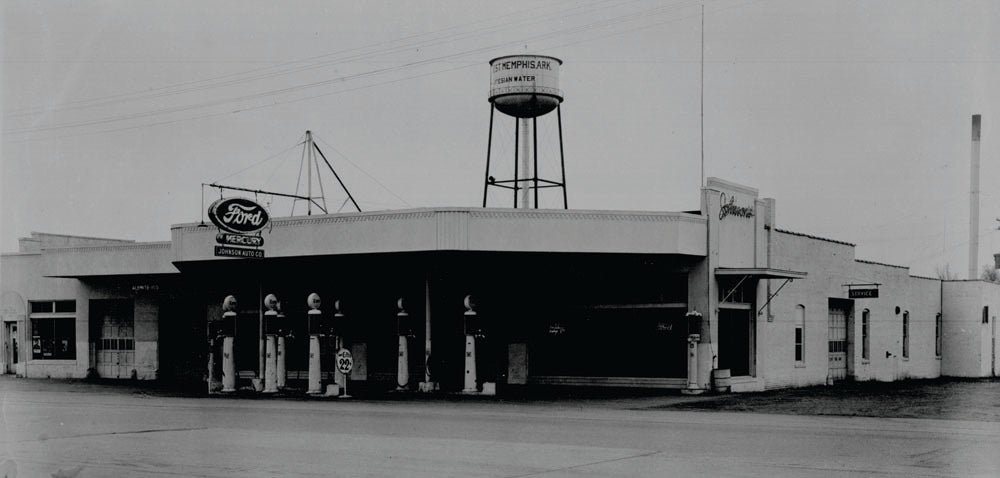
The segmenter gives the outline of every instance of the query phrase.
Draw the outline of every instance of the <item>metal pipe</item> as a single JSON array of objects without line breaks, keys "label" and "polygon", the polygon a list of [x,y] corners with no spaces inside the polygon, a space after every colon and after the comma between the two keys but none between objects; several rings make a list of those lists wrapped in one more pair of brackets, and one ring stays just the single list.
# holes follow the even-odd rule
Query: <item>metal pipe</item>
[{"label": "metal pipe", "polygon": [[977,114],[972,116],[971,161],[970,196],[970,229],[969,252],[969,280],[978,279],[979,229],[980,187],[980,153],[981,115]]}]

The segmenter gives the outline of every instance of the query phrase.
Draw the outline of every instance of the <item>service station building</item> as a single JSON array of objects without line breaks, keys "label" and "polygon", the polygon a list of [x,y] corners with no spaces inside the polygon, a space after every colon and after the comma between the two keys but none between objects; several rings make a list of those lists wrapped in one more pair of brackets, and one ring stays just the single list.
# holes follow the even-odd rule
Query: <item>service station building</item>
[{"label": "service station building", "polygon": [[[27,377],[88,377],[179,380],[205,383],[209,391],[249,389],[315,391],[314,380],[362,391],[411,390],[503,394],[508,388],[544,385],[673,388],[696,392],[717,387],[739,392],[832,383],[839,380],[894,380],[948,376],[983,377],[999,374],[996,314],[1000,307],[1000,285],[979,281],[951,281],[910,275],[907,268],[855,259],[853,244],[782,230],[775,223],[775,200],[759,198],[757,190],[710,177],[702,191],[700,212],[655,212],[478,208],[434,208],[273,218],[261,233],[263,258],[222,257],[216,253],[218,228],[200,223],[172,225],[170,241],[149,243],[36,233],[21,240],[19,251],[2,255],[2,372]],[[350,350],[354,366],[346,373],[337,372],[336,351]],[[280,308],[264,300],[270,294],[280,300]]]}]

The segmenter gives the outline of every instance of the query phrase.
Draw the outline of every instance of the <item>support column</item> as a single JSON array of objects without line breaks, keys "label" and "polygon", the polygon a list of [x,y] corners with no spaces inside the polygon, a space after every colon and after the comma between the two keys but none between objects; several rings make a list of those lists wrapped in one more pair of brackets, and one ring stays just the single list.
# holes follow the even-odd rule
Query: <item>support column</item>
[{"label": "support column", "polygon": [[432,348],[432,320],[430,282],[429,278],[425,280],[425,333],[424,368],[425,372],[424,377],[424,381],[419,384],[419,388],[421,392],[430,392],[438,390],[439,386],[433,379],[431,372]]}]

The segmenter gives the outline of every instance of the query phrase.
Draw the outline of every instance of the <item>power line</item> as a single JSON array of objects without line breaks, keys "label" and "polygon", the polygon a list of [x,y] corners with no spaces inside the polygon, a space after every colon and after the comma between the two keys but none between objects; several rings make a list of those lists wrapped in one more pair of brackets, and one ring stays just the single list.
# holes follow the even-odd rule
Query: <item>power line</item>
[{"label": "power line", "polygon": [[453,59],[525,42],[549,38],[560,35],[576,33],[603,26],[626,22],[668,12],[686,6],[679,3],[671,7],[659,7],[632,13],[584,25],[573,27],[528,38],[516,40],[442,56],[408,62],[400,65],[372,70],[320,81],[236,97],[184,106],[180,106],[118,116],[38,127],[17,129],[5,131],[5,135],[40,132],[102,124],[173,113],[278,95],[361,78],[438,62],[444,59]]},{"label": "power line", "polygon": [[[274,101],[268,104],[246,107],[235,110],[132,126],[109,129],[92,132],[51,137],[17,140],[8,140],[9,143],[16,143],[58,139],[109,133],[162,125],[239,113],[252,110],[324,97],[446,72],[477,66],[477,63],[463,66],[430,72],[357,87],[282,101]],[[395,67],[377,70],[377,73],[436,62],[448,58],[456,58],[530,41],[542,40],[565,34],[572,34],[603,26],[632,21],[668,12],[672,9],[659,8],[648,11],[639,12],[585,25],[531,37],[429,59],[412,62]],[[597,40],[687,19],[692,17],[688,16],[645,25],[634,28],[552,46],[553,49]],[[169,113],[223,104],[242,99],[252,99],[265,96],[274,92],[265,92],[254,95],[222,101],[214,102],[210,105],[191,105],[181,108],[173,108]],[[61,125],[56,127],[40,128],[35,131],[39,131],[84,126],[135,119],[136,118],[107,118],[74,125]],[[287,92],[343,80],[334,79],[296,87],[286,88],[278,91]],[[754,3],[761,0],[752,0],[735,6],[718,9],[707,13],[712,14]],[[350,76],[355,77],[371,75],[376,72],[367,72]],[[152,112],[138,114],[143,117],[150,116]],[[23,130],[16,133],[29,133],[34,131]],[[655,10],[659,12],[650,13]]]},{"label": "power line", "polygon": [[[64,103],[65,107],[39,110],[21,110],[12,112],[5,117],[13,117],[87,108],[125,102],[130,102],[180,94],[270,78],[333,65],[354,60],[361,60],[452,41],[472,36],[478,32],[496,31],[506,26],[514,26],[525,22],[521,20],[439,38],[433,38],[416,43],[397,46],[384,50],[374,50],[369,52],[310,65],[300,65],[310,61],[406,41],[447,31],[470,25],[469,23],[454,26],[432,32],[417,34],[376,44],[353,48],[270,66],[205,79],[186,82],[139,91]],[[573,8],[549,13],[542,17],[534,16],[529,24],[538,23],[553,15],[564,15],[568,12],[610,1],[602,0],[586,5],[577,5]],[[498,19],[514,16],[548,7],[535,7],[492,18],[471,23],[471,25],[492,22]],[[228,80],[224,82],[195,87],[191,85],[216,82],[220,80]],[[238,77],[258,72],[258,75],[245,78]],[[281,68],[298,65],[293,68],[281,70]],[[637,0],[629,0],[618,4],[629,3]],[[280,69],[269,73],[261,73],[275,69]]]}]

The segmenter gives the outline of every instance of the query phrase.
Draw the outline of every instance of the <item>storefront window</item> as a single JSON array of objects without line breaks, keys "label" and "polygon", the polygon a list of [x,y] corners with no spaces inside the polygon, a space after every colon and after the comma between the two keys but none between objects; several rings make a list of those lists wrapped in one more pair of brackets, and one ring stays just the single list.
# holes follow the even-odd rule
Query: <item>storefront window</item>
[{"label": "storefront window", "polygon": [[76,358],[75,341],[75,301],[48,301],[31,303],[31,316],[32,360],[72,360]]}]

